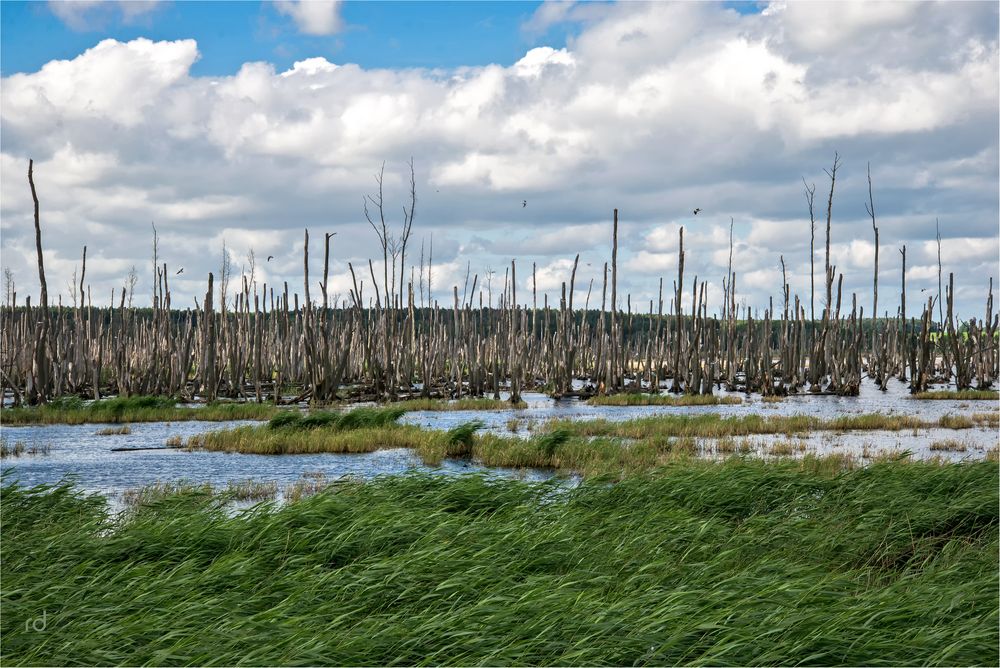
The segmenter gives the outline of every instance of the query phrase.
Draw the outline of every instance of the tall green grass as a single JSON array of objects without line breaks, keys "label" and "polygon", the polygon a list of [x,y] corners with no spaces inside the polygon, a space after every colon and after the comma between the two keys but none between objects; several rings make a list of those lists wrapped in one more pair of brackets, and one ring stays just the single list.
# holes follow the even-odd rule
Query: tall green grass
[{"label": "tall green grass", "polygon": [[0,420],[5,425],[50,424],[116,423],[203,420],[207,421],[252,420],[265,420],[283,410],[269,404],[215,402],[199,407],[178,407],[175,399],[168,397],[146,396],[119,397],[86,403],[77,396],[59,398],[41,406],[0,409]]},{"label": "tall green grass", "polygon": [[[600,480],[570,490],[497,478],[418,475],[343,483],[280,508],[266,505],[233,516],[209,497],[187,493],[144,504],[115,521],[100,498],[85,497],[69,487],[0,489],[4,512],[0,660],[4,664],[313,665],[998,665],[998,466],[994,463],[947,465],[889,462],[834,475],[809,471],[797,464],[736,460],[723,463],[686,461],[611,486]],[[44,614],[45,628],[31,627]]]}]

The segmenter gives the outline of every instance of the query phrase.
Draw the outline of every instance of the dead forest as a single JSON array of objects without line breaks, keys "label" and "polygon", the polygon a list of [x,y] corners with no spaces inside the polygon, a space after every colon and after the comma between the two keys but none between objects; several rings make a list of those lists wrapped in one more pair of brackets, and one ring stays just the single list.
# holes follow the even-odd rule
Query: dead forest
[{"label": "dead forest", "polygon": [[686,277],[683,228],[678,237],[678,270],[671,287],[660,280],[658,299],[640,305],[618,291],[618,210],[610,220],[610,261],[605,263],[599,295],[592,284],[584,304],[574,303],[578,255],[558,303],[517,292],[518,277],[528,270],[534,287],[535,269],[509,263],[498,301],[484,304],[478,275],[468,276],[463,286],[447,286],[450,299],[431,299],[433,258],[415,265],[406,253],[417,202],[411,161],[410,201],[400,233],[392,234],[385,220],[380,172],[377,193],[366,197],[365,214],[383,250],[381,276],[370,259],[366,267],[349,266],[354,283],[347,298],[327,294],[331,235],[324,237],[325,256],[318,296],[310,292],[309,230],[305,231],[302,295],[288,285],[259,284],[251,277],[208,276],[203,300],[181,310],[171,299],[169,268],[154,257],[155,283],[151,309],[131,307],[131,286],[123,286],[107,306],[95,306],[86,281],[86,247],[72,306],[50,304],[43,263],[40,211],[31,162],[27,173],[32,196],[40,293],[36,303],[11,293],[3,306],[0,333],[0,386],[13,405],[38,405],[62,396],[165,395],[184,401],[211,401],[221,398],[274,403],[396,400],[413,397],[508,396],[518,402],[523,391],[540,390],[558,398],[662,389],[677,393],[710,394],[719,389],[775,395],[802,392],[857,396],[864,381],[885,389],[890,382],[906,382],[912,392],[924,391],[933,383],[953,383],[957,389],[992,387],[1000,370],[997,323],[991,278],[982,317],[959,323],[954,313],[954,274],[939,278],[939,291],[906,311],[906,246],[900,248],[903,264],[898,312],[878,317],[878,228],[869,172],[869,210],[876,249],[870,310],[842,290],[844,276],[830,262],[831,217],[839,161],[834,159],[824,221],[816,219],[814,186],[806,184],[805,193],[812,226],[811,264],[824,257],[815,230],[825,222],[825,256],[817,301],[814,269],[809,296],[793,295],[784,280],[778,299],[759,310],[737,304],[738,275],[729,261],[722,304],[708,304],[705,280]]}]

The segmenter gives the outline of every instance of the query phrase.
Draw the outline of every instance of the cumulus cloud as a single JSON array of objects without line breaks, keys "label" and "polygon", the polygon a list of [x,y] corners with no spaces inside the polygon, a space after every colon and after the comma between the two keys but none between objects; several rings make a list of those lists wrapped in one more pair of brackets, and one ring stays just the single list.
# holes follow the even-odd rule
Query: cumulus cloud
[{"label": "cumulus cloud", "polygon": [[[422,242],[428,259],[433,236],[436,297],[463,283],[467,265],[480,274],[518,260],[518,288],[534,262],[539,288],[554,298],[579,252],[578,293],[610,258],[612,209],[620,209],[619,291],[643,303],[676,273],[678,229],[685,227],[685,268],[718,291],[727,266],[732,218],[738,301],[761,306],[780,292],[782,256],[792,290],[808,300],[810,227],[801,178],[816,184],[816,279],[822,284],[828,168],[836,150],[842,157],[832,211],[832,260],[845,275],[845,299],[870,300],[874,241],[863,204],[867,199],[866,163],[871,162],[880,238],[880,304],[891,310],[900,267],[899,247],[907,244],[911,267],[936,265],[935,220],[940,220],[945,275],[954,270],[964,310],[979,313],[989,277],[998,275],[998,78],[997,7],[988,3],[877,7],[871,14],[840,2],[830,43],[809,38],[810,22],[830,8],[798,3],[747,17],[710,3],[626,3],[601,6],[564,49],[538,45],[515,62],[450,70],[368,69],[315,56],[280,72],[267,62],[250,62],[229,76],[192,76],[199,46],[193,41],[102,41],[76,57],[3,79],[0,229],[3,264],[16,274],[22,296],[34,289],[31,210],[25,175],[28,157],[34,158],[51,286],[65,285],[85,243],[89,270],[97,294],[110,294],[130,266],[148,267],[152,220],[161,234],[161,258],[185,269],[174,303],[192,303],[208,271],[217,271],[223,238],[237,259],[254,247],[260,277],[301,290],[302,228],[334,232],[332,285],[348,286],[347,261],[357,269],[382,255],[362,214],[362,196],[377,187],[372,177],[384,160],[387,222],[398,231],[408,193],[410,156],[415,160],[418,202],[409,258],[417,264]],[[336,30],[337,7],[303,3],[279,9],[321,30]],[[548,20],[571,20],[578,8],[542,5]],[[914,270],[908,289],[925,289],[926,272]],[[321,251],[311,244],[312,261],[321,267]],[[940,49],[942,33],[955,48]]]},{"label": "cumulus cloud", "polygon": [[340,0],[275,0],[275,8],[281,14],[286,15],[292,18],[300,32],[310,35],[330,35],[338,32],[343,28],[340,16]]}]

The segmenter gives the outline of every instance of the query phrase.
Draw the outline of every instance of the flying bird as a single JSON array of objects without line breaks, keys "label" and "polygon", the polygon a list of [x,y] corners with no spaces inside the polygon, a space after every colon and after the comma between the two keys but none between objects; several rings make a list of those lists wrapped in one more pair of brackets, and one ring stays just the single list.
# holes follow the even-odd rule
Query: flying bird
[{"label": "flying bird", "polygon": [[184,270],[183,266],[182,268],[181,268],[177,271],[175,275],[180,275]]},{"label": "flying bird", "polygon": [[527,204],[526,200],[523,200],[522,204],[522,208],[524,208],[528,205]]},{"label": "flying bird", "polygon": [[268,262],[272,260],[274,256],[273,255],[269,255],[267,258],[267,260]]},{"label": "flying bird", "polygon": [[699,208],[695,208],[693,212],[695,216],[696,215],[703,209]]}]

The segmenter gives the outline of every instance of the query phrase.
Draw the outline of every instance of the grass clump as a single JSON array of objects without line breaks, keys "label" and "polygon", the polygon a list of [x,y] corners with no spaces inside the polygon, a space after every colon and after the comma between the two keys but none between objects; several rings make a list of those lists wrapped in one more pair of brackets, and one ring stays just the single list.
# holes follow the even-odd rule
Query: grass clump
[{"label": "grass clump", "polygon": [[636,393],[623,393],[611,395],[591,397],[586,403],[597,406],[697,406],[712,405],[741,404],[743,400],[736,396],[698,395],[683,395],[673,396],[666,394]]},{"label": "grass clump", "polygon": [[991,400],[995,401],[1000,400],[1000,393],[996,390],[981,390],[968,389],[964,390],[941,390],[918,392],[912,395],[912,398],[920,400]]},{"label": "grass clump", "polygon": [[97,430],[96,435],[103,436],[124,435],[128,435],[132,433],[131,425],[126,424],[118,427],[108,427]]},{"label": "grass clump", "polygon": [[248,420],[265,420],[281,410],[269,404],[226,402],[215,402],[199,407],[177,406],[174,398],[150,396],[116,397],[87,403],[77,396],[58,398],[38,407],[7,408],[0,410],[0,418],[4,425],[111,423],[202,420],[209,421]]},{"label": "grass clump", "polygon": [[285,411],[274,416],[268,423],[267,427],[272,430],[295,431],[306,431],[322,428],[345,430],[386,427],[395,423],[405,413],[405,409],[394,406],[386,408],[360,407],[347,412],[319,411],[303,414],[296,411]]},{"label": "grass clump", "polygon": [[471,456],[474,443],[475,433],[483,427],[484,423],[478,420],[474,420],[459,425],[449,430],[446,435],[447,448],[445,453],[449,456],[460,457],[466,457]]},{"label": "grass clump", "polygon": [[51,450],[51,445],[47,443],[27,445],[22,441],[17,441],[11,443],[5,439],[0,439],[0,458],[18,457],[25,455],[48,455]]},{"label": "grass clump", "polygon": [[945,439],[947,440],[937,441],[931,444],[928,448],[932,451],[965,452],[967,451],[968,447],[965,443],[956,439]]},{"label": "grass clump", "polygon": [[[230,513],[193,495],[167,496],[116,520],[102,499],[84,496],[70,487],[0,487],[5,516],[0,532],[4,547],[0,658],[3,664],[344,665],[761,665],[998,665],[998,604],[998,468],[995,463],[932,464],[887,462],[843,472],[812,471],[796,462],[737,460],[723,463],[677,460],[655,474],[632,477],[612,486],[600,480],[556,493],[556,486],[480,476],[409,475],[367,482],[343,481],[290,504]],[[47,610],[44,632],[24,624]]]}]

